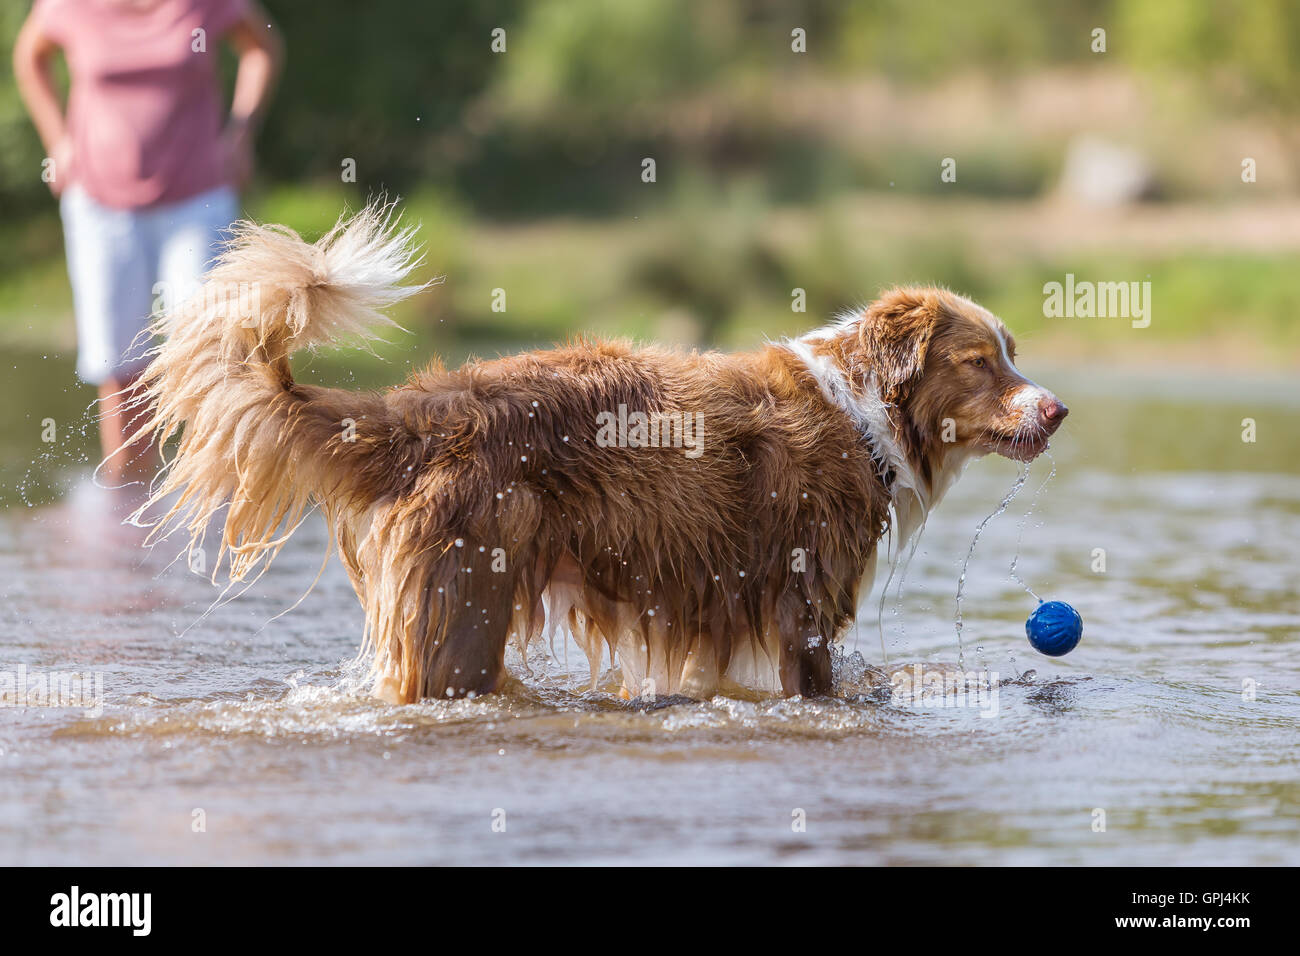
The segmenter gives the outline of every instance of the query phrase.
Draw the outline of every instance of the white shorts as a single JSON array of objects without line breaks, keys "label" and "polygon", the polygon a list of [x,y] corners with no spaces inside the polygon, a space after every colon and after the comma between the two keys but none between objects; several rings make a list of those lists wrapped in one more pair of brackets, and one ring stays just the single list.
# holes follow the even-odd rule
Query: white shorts
[{"label": "white shorts", "polygon": [[73,293],[78,343],[77,375],[87,383],[123,382],[144,369],[151,340],[145,331],[152,315],[185,301],[211,265],[226,230],[238,215],[238,200],[232,188],[222,186],[182,201],[140,209],[116,209],[100,204],[75,185],[70,185],[60,200],[69,275]]}]

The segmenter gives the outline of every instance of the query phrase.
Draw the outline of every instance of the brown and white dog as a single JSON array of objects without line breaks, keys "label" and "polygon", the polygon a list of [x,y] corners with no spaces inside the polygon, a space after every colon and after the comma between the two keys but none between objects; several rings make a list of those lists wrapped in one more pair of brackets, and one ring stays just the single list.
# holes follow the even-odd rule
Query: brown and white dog
[{"label": "brown and white dog", "polygon": [[[379,310],[418,290],[402,284],[414,264],[408,231],[397,232],[383,211],[371,207],[311,245],[283,227],[243,224],[195,302],[158,322],[165,339],[145,376],[152,418],[136,440],[181,438],[155,487],[151,504],[165,509],[156,534],[185,525],[196,542],[216,514],[226,509],[217,567],[239,582],[262,573],[310,507],[322,509],[366,614],[365,646],[374,648],[375,694],[393,702],[483,694],[502,687],[506,645],[567,629],[588,654],[594,684],[605,654],[621,666],[625,693],[705,695],[741,688],[788,695],[826,694],[831,688],[831,649],[871,587],[878,541],[892,526],[895,543],[909,540],[970,459],[992,451],[1022,461],[1040,454],[1068,411],[1060,400],[1016,371],[1013,339],[998,319],[969,300],[939,288],[899,288],[828,328],[744,354],[699,353],[590,340],[446,370],[437,363],[384,393],[360,393],[296,383],[288,359],[295,349],[363,332],[382,318]],[[239,295],[253,310],[231,308]]]}]

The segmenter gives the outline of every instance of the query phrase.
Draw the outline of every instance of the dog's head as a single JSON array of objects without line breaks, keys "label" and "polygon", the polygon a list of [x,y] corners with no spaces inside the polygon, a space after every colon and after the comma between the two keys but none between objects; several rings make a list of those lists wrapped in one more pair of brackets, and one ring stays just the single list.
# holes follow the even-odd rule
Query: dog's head
[{"label": "dog's head", "polygon": [[833,396],[837,377],[849,391],[836,399],[869,430],[878,430],[886,423],[870,420],[882,402],[888,409],[889,422],[927,477],[957,450],[968,456],[994,452],[1015,460],[1028,461],[1041,454],[1069,411],[1055,395],[1026,378],[1014,365],[1015,341],[1002,323],[988,311],[965,298],[939,288],[903,288],[890,291],[865,310],[828,329],[807,334],[794,347]]},{"label": "dog's head", "polygon": [[936,442],[952,444],[977,454],[994,452],[1018,461],[1029,461],[1041,453],[1069,411],[1055,395],[1025,377],[1015,366],[1015,341],[1002,322],[984,308],[956,294],[937,288],[895,289],[870,306],[858,326],[859,368],[874,374],[873,383],[883,401],[903,411],[906,425],[925,446]]}]

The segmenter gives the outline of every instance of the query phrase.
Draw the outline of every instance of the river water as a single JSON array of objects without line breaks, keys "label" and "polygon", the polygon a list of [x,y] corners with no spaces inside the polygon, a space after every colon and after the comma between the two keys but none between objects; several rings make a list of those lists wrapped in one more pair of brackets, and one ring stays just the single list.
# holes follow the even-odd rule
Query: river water
[{"label": "river water", "polygon": [[[0,672],[38,677],[73,672],[98,675],[101,705],[0,707],[0,864],[293,863],[1300,864],[1300,596],[1300,391],[1292,383],[1143,375],[1041,375],[1073,408],[1052,449],[1057,474],[1022,516],[1052,463],[1036,462],[1023,492],[980,535],[963,596],[965,666],[997,673],[997,687],[980,698],[901,699],[870,677],[883,662],[873,597],[845,647],[837,697],[820,700],[733,700],[631,707],[609,692],[587,693],[585,660],[575,647],[536,648],[509,692],[483,699],[392,707],[368,699],[355,656],[363,618],[337,562],[295,610],[318,570],[325,532],[308,524],[255,588],[216,608],[217,589],[177,562],[167,544],[148,553],[107,515],[109,497],[89,480],[85,393],[57,386],[68,374],[32,357],[1,390],[12,412],[1,430],[4,511],[0,511]],[[932,518],[905,578],[901,612],[890,595],[882,619],[890,667],[956,663],[953,619],[957,577],[977,525],[996,508],[1018,475],[1010,461],[977,461]],[[1035,603],[1009,572],[1018,552],[1017,574],[1043,598],[1069,600],[1085,618],[1084,642],[1067,658],[1045,658],[1028,647],[1022,623]],[[51,444],[39,441],[47,417],[67,433]],[[1242,441],[1243,419],[1255,421],[1255,442]]]}]

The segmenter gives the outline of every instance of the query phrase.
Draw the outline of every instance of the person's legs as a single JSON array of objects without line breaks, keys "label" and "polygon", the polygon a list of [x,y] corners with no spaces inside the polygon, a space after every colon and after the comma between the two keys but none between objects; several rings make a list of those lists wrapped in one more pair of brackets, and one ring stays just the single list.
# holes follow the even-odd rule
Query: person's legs
[{"label": "person's legs", "polygon": [[[228,230],[238,213],[238,199],[228,186],[208,191],[190,199],[151,211],[150,224],[158,251],[157,267],[168,309],[180,308],[199,287],[203,276],[213,264],[222,241],[228,237]],[[218,290],[223,297],[237,302],[240,290]],[[201,310],[193,308],[193,318],[201,318]]]},{"label": "person's legs", "polygon": [[[156,251],[155,273],[159,281],[160,311],[170,311],[184,307],[192,294],[198,290],[204,275],[213,263],[228,229],[238,214],[238,199],[232,188],[220,187],[183,201],[151,209],[143,215],[151,248]],[[123,382],[124,392],[115,399],[104,399],[106,414],[110,406],[116,411],[114,426],[123,429],[122,437],[129,437],[132,428],[138,428],[144,419],[135,419],[144,410],[131,406],[136,396],[134,377]],[[150,475],[157,456],[151,448],[146,457]],[[191,316],[194,321],[202,320],[202,310],[194,307]],[[124,466],[129,469],[138,466],[138,457]]]},{"label": "person's legs", "polygon": [[146,351],[150,343],[146,331],[153,305],[153,285],[156,254],[138,211],[114,209],[100,205],[75,186],[64,193],[61,202],[69,276],[73,292],[78,341],[77,373],[81,379],[98,387],[101,403],[100,437],[103,460],[99,475],[111,487],[150,479],[157,464],[156,454],[148,447],[121,448],[138,413],[128,411],[134,381],[147,363]]},{"label": "person's legs", "polygon": [[108,485],[114,487],[141,482],[147,488],[155,473],[159,463],[157,451],[152,442],[143,441],[128,448],[124,446],[133,433],[147,421],[148,408],[138,401],[141,396],[137,387],[139,372],[128,377],[108,379],[98,386],[100,401],[100,435],[103,458],[100,473]]},{"label": "person's legs", "polygon": [[146,221],[152,245],[157,252],[156,270],[161,294],[160,308],[165,312],[186,307],[190,320],[199,321],[203,319],[203,310],[192,303],[187,307],[187,301],[199,288],[204,275],[212,265],[230,226],[238,214],[238,198],[231,188],[221,187],[180,202],[148,210]]}]

